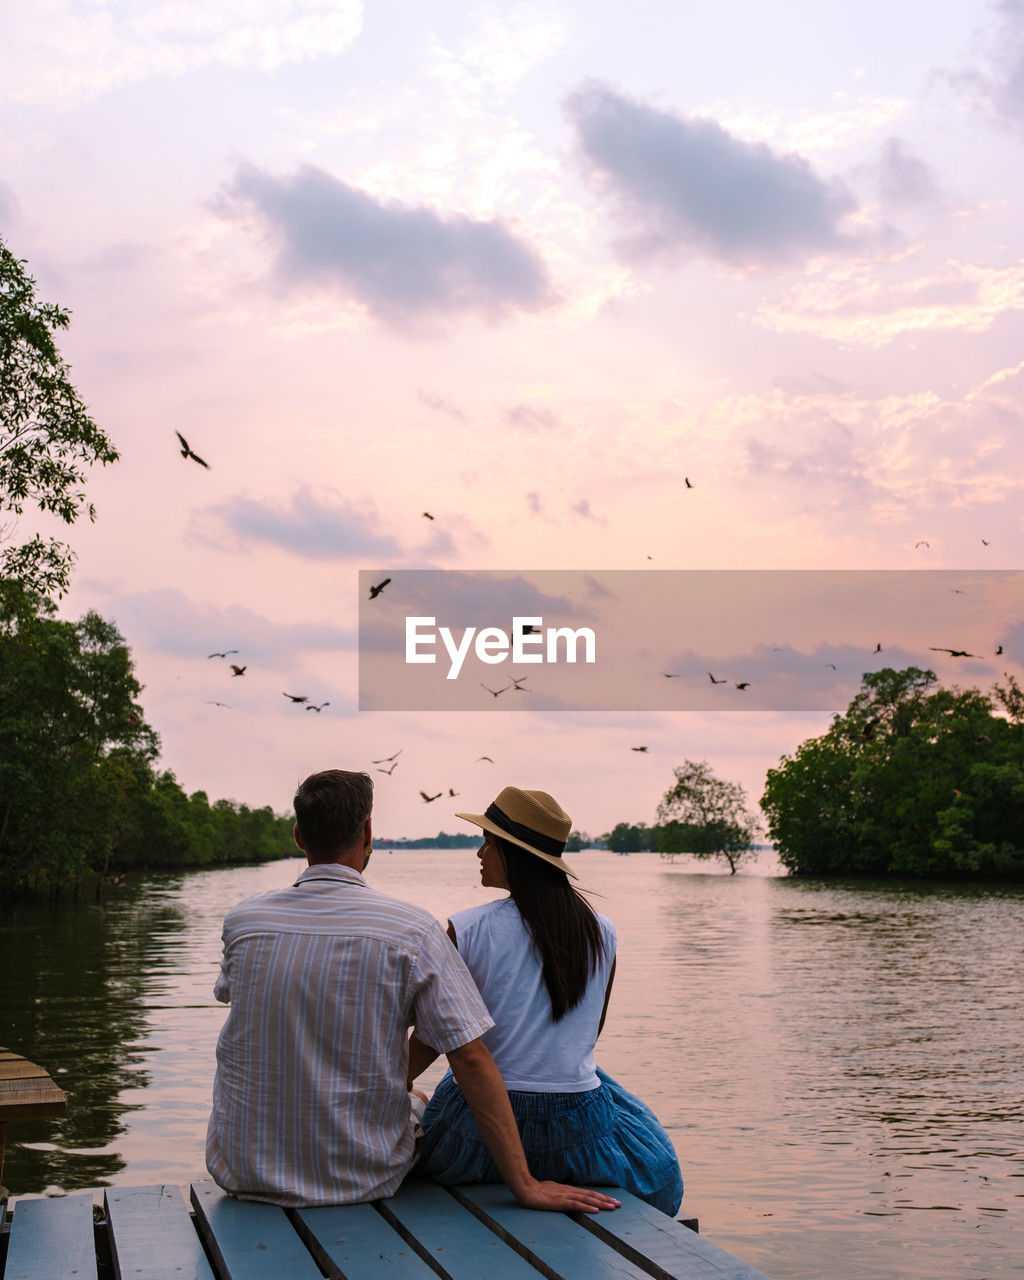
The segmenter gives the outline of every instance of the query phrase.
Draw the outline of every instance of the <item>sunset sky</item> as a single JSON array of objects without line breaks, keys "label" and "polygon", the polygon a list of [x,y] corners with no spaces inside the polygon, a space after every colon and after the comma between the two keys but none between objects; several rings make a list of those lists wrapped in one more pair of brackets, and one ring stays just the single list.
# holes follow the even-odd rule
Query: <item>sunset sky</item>
[{"label": "sunset sky", "polygon": [[[79,390],[123,457],[88,480],[98,522],[70,533],[80,560],[64,612],[98,611],[116,622],[130,645],[167,766],[186,788],[287,811],[296,782],[318,767],[363,767],[402,748],[398,769],[378,780],[377,831],[398,836],[462,829],[451,810],[484,806],[505,783],[547,789],[592,834],[621,821],[651,821],[677,762],[703,758],[758,799],[767,767],[828,724],[828,711],[560,711],[358,712],[358,570],[941,569],[1020,569],[1024,555],[1024,0],[685,4],[663,0],[415,5],[347,0],[43,1],[4,12],[0,147],[0,234],[36,277],[41,296],[73,310],[62,348]],[[1024,610],[986,640],[1006,650],[972,675],[982,686],[1024,662]],[[681,600],[677,649],[643,661],[703,660]],[[779,644],[815,649],[796,615]],[[418,792],[451,788],[460,798],[424,806]],[[244,677],[206,653],[233,648]],[[176,429],[210,467],[179,456]],[[644,616],[631,618],[638,654],[646,649]],[[963,678],[963,669],[935,654],[942,677]],[[312,714],[283,692],[331,704]],[[958,634],[933,643],[969,647]]]}]

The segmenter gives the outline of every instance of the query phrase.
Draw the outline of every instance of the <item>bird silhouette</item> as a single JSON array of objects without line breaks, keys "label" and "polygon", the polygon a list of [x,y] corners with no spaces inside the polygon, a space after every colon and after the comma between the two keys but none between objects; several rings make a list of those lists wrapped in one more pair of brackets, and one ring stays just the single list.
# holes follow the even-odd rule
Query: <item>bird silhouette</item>
[{"label": "bird silhouette", "polygon": [[397,752],[387,757],[371,761],[374,764],[381,764],[396,761],[398,756],[401,754],[404,749],[399,749]]},{"label": "bird silhouette", "polygon": [[832,663],[826,663],[825,665],[829,667],[835,671],[837,668],[836,664]]},{"label": "bird silhouette", "polygon": [[672,673],[660,672],[664,678],[677,678],[680,673]]},{"label": "bird silhouette", "polygon": [[422,514],[423,517],[432,521],[436,518],[429,512],[425,510]]},{"label": "bird silhouette", "polygon": [[235,664],[230,664],[234,678],[236,677],[244,675],[247,669],[247,664],[244,666],[239,666]]},{"label": "bird silhouette", "polygon": [[391,775],[397,766],[397,762],[393,762],[390,767],[386,769],[379,768],[375,771],[383,773],[389,776]]},{"label": "bird silhouette", "polygon": [[481,682],[481,687],[485,688],[488,692],[492,694],[495,698],[508,689],[511,686],[505,686],[496,691]]},{"label": "bird silhouette", "polygon": [[391,581],[390,576],[381,581],[379,584],[370,586],[369,600],[375,599]]},{"label": "bird silhouette", "polygon": [[205,468],[209,469],[209,464],[202,458],[193,452],[187,441],[181,433],[176,431],[176,433],[181,445],[181,456],[186,459],[191,458]]},{"label": "bird silhouette", "polygon": [[945,652],[951,656],[961,656],[974,657],[977,656],[967,651],[939,647],[929,646],[930,651]]},{"label": "bird silhouette", "polygon": [[225,704],[219,701],[215,700],[206,700],[204,705],[212,705],[220,707],[227,709],[231,709],[229,704]]},{"label": "bird silhouette", "polygon": [[321,704],[310,704],[305,707],[305,710],[309,711],[311,710],[320,713],[326,707],[330,705],[330,701],[326,701]]},{"label": "bird silhouette", "polygon": [[990,545],[989,541],[983,538],[981,539],[982,545],[986,546]]},{"label": "bird silhouette", "polygon": [[735,682],[735,687],[739,690],[746,690],[749,686],[750,681],[743,681],[741,682]]},{"label": "bird silhouette", "polygon": [[522,627],[522,634],[524,635],[539,634],[540,629],[530,624],[527,624]]},{"label": "bird silhouette", "polygon": [[419,793],[425,803],[429,803],[435,800],[441,796],[444,792],[439,792],[432,796],[428,796],[422,789]]},{"label": "bird silhouette", "polygon": [[494,762],[492,758],[488,756],[484,755],[485,756],[478,757],[476,762],[485,761],[489,762],[493,764]]},{"label": "bird silhouette", "polygon": [[455,792],[453,788],[448,788],[448,796],[451,798],[457,797],[460,793]]},{"label": "bird silhouette", "polygon": [[922,546],[930,548],[930,543],[925,540],[920,540],[914,544],[914,550]]},{"label": "bird silhouette", "polygon": [[523,691],[522,686],[525,681],[529,677],[523,677],[517,678],[513,676],[509,676],[510,679],[515,690]]},{"label": "bird silhouette", "polygon": [[225,658],[232,654],[236,654],[239,652],[236,648],[228,651],[212,653],[208,655],[208,659],[217,658]]},{"label": "bird silhouette", "polygon": [[716,679],[711,672],[707,672],[709,678],[714,685],[727,682],[727,678]]},{"label": "bird silhouette", "polygon": [[880,642],[877,642],[875,648],[874,653],[882,653],[882,646]]},{"label": "bird silhouette", "polygon": [[1001,643],[995,652],[995,656],[1001,656],[1003,653],[1003,647]]},{"label": "bird silhouette", "polygon": [[288,693],[283,693],[283,696],[290,699],[294,703],[305,703],[309,700],[307,695],[292,695]]},{"label": "bird silhouette", "polygon": [[635,746],[630,749],[635,752],[646,753],[648,752],[648,748],[645,744],[641,746]]},{"label": "bird silhouette", "polygon": [[686,489],[691,489],[694,487],[688,477],[684,477],[684,481]]}]

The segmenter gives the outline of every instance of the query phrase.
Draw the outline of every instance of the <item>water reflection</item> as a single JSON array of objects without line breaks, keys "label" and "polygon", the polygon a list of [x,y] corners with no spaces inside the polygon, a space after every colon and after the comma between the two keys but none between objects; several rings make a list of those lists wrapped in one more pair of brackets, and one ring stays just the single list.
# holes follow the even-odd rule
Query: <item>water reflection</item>
[{"label": "water reflection", "polygon": [[19,1193],[92,1187],[106,1182],[125,1166],[116,1146],[126,1130],[126,1114],[143,1104],[125,1099],[126,1091],[145,1089],[148,1083],[140,1042],[147,1026],[143,998],[157,986],[174,945],[187,926],[180,906],[147,901],[142,893],[130,891],[107,903],[20,905],[7,911],[0,932],[0,967],[6,976],[2,1042],[45,1068],[68,1094],[67,1117],[58,1121],[17,1122],[10,1127],[4,1182]]}]

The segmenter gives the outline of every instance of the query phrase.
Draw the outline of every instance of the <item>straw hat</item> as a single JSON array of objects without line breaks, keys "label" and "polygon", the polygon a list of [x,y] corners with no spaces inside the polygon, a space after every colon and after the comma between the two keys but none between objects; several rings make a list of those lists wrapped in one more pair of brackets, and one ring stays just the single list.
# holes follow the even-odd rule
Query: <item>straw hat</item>
[{"label": "straw hat", "polygon": [[573,877],[578,878],[561,857],[572,825],[570,818],[550,795],[542,791],[505,787],[482,815],[463,813],[454,815],[480,827],[485,831],[507,840]]}]

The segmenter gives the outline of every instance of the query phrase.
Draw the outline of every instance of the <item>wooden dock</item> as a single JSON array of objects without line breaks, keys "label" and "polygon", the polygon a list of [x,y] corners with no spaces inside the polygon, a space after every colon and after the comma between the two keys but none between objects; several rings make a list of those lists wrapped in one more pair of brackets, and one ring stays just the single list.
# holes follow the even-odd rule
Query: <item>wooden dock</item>
[{"label": "wooden dock", "polygon": [[0,1280],[322,1280],[539,1280],[764,1280],[768,1278],[691,1230],[619,1189],[606,1189],[623,1203],[620,1209],[595,1215],[550,1213],[520,1208],[503,1184],[445,1189],[428,1181],[411,1180],[393,1198],[369,1204],[291,1210],[230,1198],[211,1182],[194,1183],[187,1193],[177,1186],[115,1187],[105,1190],[102,1216],[89,1191],[55,1198],[17,1199],[0,1243]]}]

